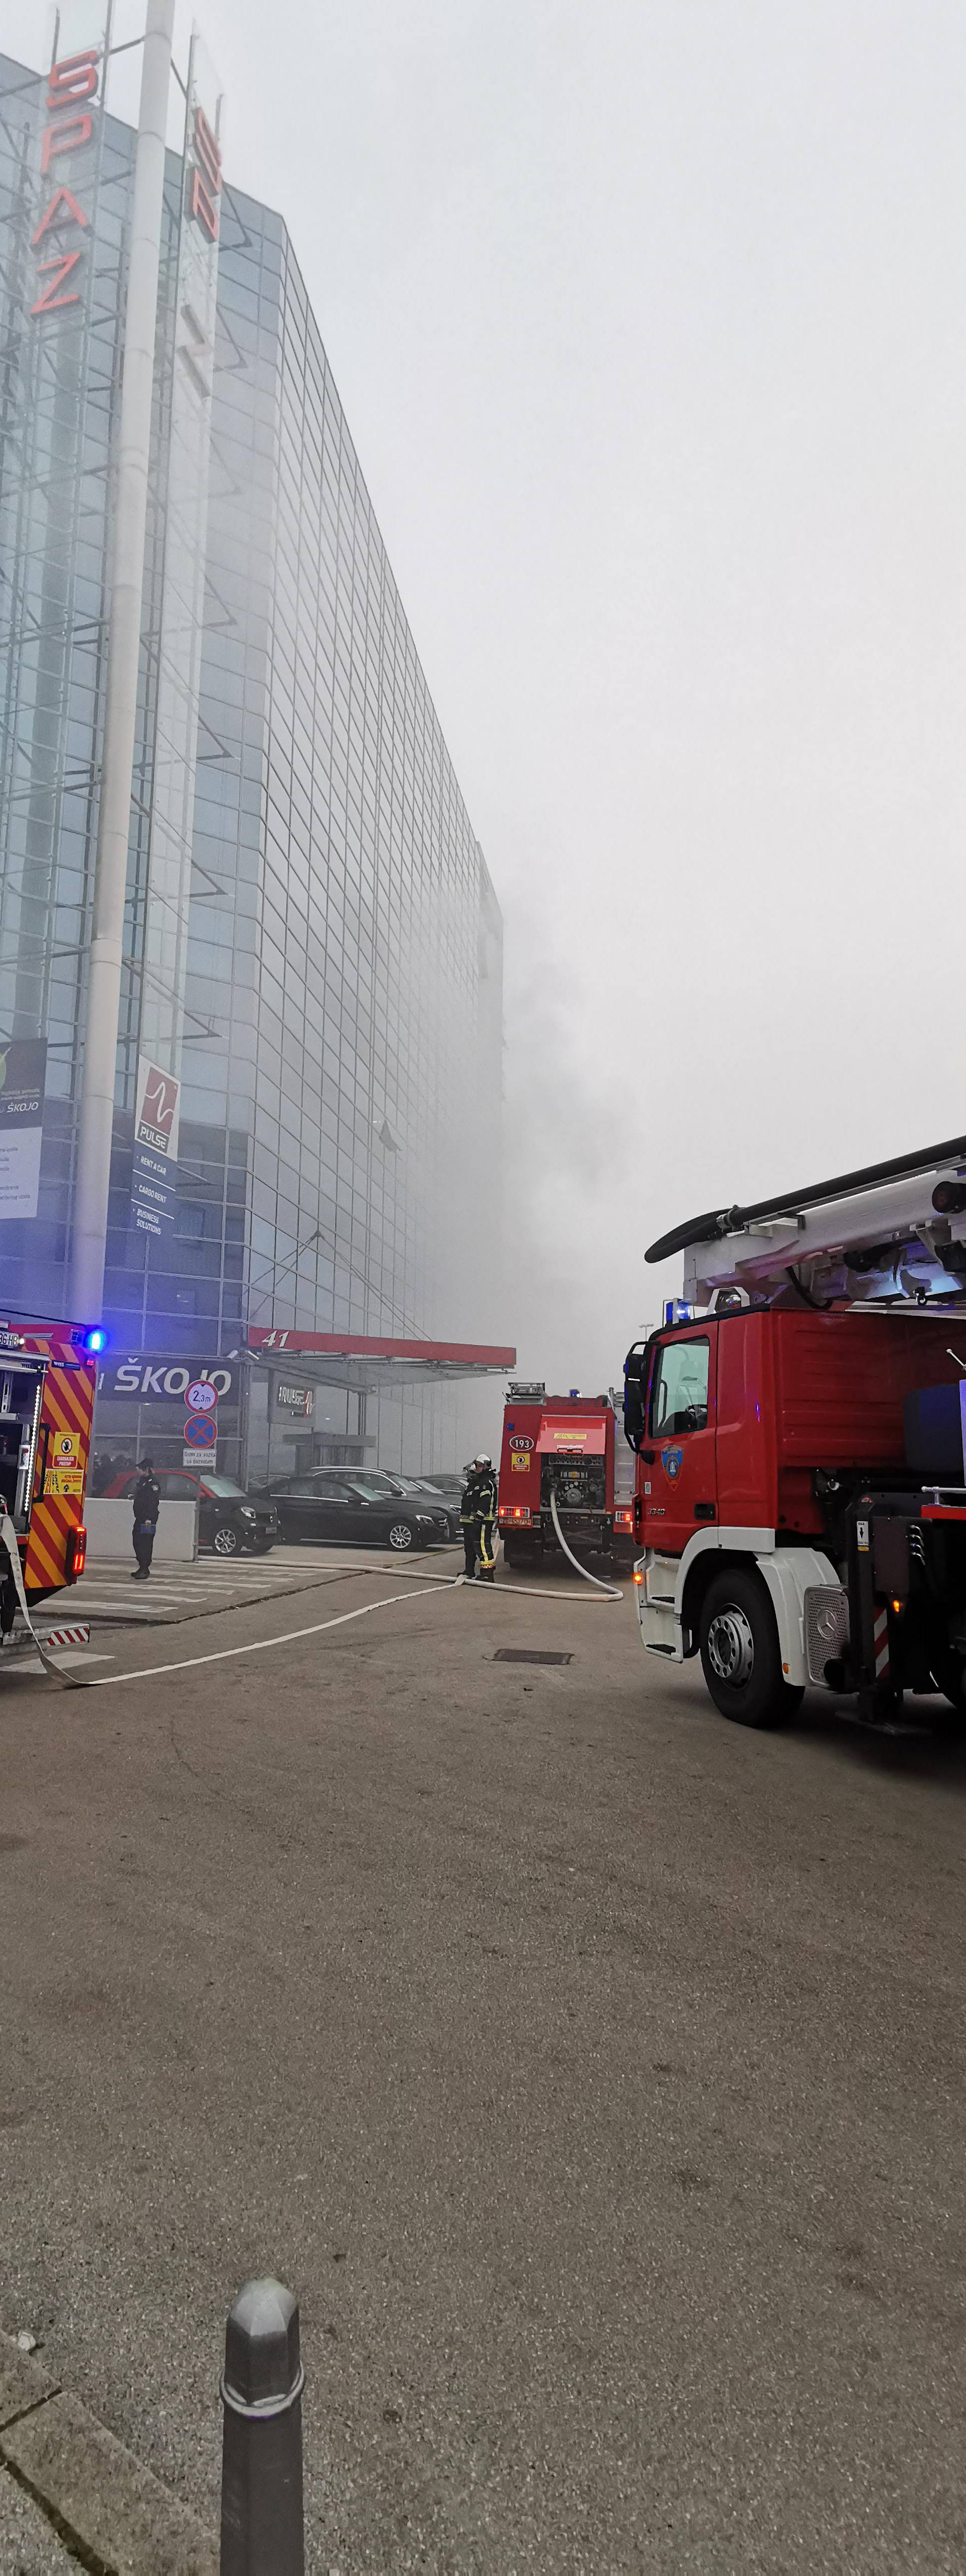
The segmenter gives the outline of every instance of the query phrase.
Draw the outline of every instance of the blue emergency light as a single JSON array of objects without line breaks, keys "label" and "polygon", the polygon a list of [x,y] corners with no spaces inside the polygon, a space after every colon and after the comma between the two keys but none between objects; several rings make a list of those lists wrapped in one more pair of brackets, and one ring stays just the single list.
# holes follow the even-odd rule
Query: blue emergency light
[{"label": "blue emergency light", "polygon": [[84,1337],[84,1348],[91,1353],[100,1353],[106,1346],[108,1337],[105,1330],[101,1327],[95,1327],[88,1330]]}]

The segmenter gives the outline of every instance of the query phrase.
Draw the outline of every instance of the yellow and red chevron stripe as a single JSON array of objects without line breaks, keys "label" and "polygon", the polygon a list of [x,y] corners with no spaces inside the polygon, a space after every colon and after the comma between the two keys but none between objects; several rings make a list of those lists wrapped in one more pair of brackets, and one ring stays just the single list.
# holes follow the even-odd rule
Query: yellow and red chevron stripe
[{"label": "yellow and red chevron stripe", "polygon": [[[60,1588],[67,1581],[67,1558],[70,1533],[82,1523],[89,1457],[97,1365],[64,1366],[50,1360],[45,1371],[34,1493],[25,1567],[25,1586],[28,1592]],[[80,1475],[79,1491],[64,1496],[44,1490],[52,1473],[58,1435],[70,1439],[72,1456]]]}]

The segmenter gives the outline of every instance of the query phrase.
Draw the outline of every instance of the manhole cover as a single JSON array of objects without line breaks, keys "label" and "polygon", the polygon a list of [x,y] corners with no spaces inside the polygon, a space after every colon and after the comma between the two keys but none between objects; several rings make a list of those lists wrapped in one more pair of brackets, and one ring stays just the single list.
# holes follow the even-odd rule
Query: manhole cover
[{"label": "manhole cover", "polygon": [[516,1650],[508,1648],[502,1648],[495,1651],[493,1660],[520,1664],[557,1666],[566,1665],[573,1659],[570,1652],[552,1652],[541,1650]]}]

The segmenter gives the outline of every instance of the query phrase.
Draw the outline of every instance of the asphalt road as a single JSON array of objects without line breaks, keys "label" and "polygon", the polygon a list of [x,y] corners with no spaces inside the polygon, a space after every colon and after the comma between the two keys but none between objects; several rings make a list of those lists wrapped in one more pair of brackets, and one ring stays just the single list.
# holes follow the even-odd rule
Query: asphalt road
[{"label": "asphalt road", "polygon": [[[749,1735],[715,1717],[698,1678],[644,1661],[629,1605],[438,1593],[368,1574],[154,1635],[114,1636],[107,1687],[80,1696],[5,1676],[0,1712],[0,2326],[31,2327],[66,2383],[210,2521],[217,2511],[219,2346],[227,2300],[249,2272],[277,2269],[302,2299],[310,2569],[483,2576],[648,2570],[960,2575],[966,2555],[963,2455],[964,1949],[962,1879],[966,1754],[941,1743],[868,1739],[816,1701],[784,1736]],[[322,1635],[140,1681],[115,1675],[280,1634],[399,1590],[397,1607]],[[570,1652],[565,1667],[494,1663],[498,1644]]]}]

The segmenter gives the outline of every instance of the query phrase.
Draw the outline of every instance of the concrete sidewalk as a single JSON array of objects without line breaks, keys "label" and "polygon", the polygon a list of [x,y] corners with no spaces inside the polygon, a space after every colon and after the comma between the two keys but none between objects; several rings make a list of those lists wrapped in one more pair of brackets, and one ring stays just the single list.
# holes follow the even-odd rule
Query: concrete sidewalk
[{"label": "concrete sidewalk", "polygon": [[66,2576],[66,2571],[76,2571],[82,2564],[58,2537],[44,2512],[17,2483],[9,2471],[0,2469],[0,2567],[7,2576]]},{"label": "concrete sidewalk", "polygon": [[81,2402],[63,2390],[35,2355],[23,2353],[15,2340],[0,2334],[0,2568],[5,2576],[59,2576],[59,2571],[80,2565],[108,2576],[216,2576],[218,2551],[212,2534]]}]

